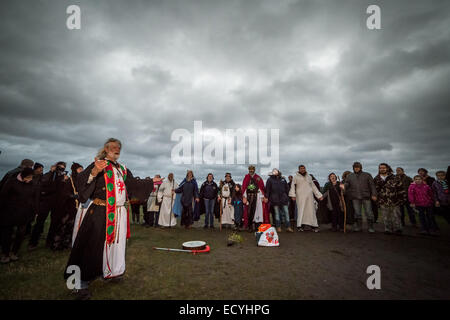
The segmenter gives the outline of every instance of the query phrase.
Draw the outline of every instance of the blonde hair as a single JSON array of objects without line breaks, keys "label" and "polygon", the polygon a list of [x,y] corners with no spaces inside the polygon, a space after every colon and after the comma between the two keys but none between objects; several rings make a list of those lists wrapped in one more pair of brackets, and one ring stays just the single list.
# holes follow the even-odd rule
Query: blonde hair
[{"label": "blonde hair", "polygon": [[96,158],[99,159],[105,159],[105,158],[107,155],[106,149],[110,143],[118,143],[121,149],[122,147],[120,140],[113,138],[109,138],[104,144],[103,148],[100,149],[97,154]]}]

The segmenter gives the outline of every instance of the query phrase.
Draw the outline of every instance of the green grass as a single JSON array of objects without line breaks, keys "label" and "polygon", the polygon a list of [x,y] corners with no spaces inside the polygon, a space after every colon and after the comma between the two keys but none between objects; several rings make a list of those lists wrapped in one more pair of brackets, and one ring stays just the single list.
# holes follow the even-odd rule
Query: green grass
[{"label": "green grass", "polygon": [[[329,226],[324,226],[321,233],[280,233],[280,248],[258,248],[253,234],[241,232],[245,242],[228,247],[227,240],[230,231],[206,230],[202,228],[204,215],[191,231],[178,227],[171,229],[145,228],[139,225],[131,225],[131,237],[128,242],[126,257],[127,269],[123,280],[116,283],[107,282],[100,279],[94,281],[90,287],[94,299],[306,299],[323,298],[340,299],[361,298],[365,299],[382,298],[449,298],[448,288],[430,286],[436,274],[442,275],[441,282],[450,281],[447,270],[449,266],[448,247],[450,230],[441,217],[436,218],[444,233],[440,238],[415,237],[416,230],[406,229],[411,236],[399,237],[382,235],[382,223],[377,223],[377,234],[342,234],[325,231]],[[44,247],[45,240],[41,239],[39,246],[35,251],[27,252],[27,238],[19,251],[20,261],[0,266],[0,299],[74,299],[63,280],[63,273],[70,251],[53,252]],[[393,288],[375,292],[365,287],[366,267],[373,263],[388,267],[389,273],[383,277],[384,288]],[[192,240],[204,240],[211,246],[211,253],[195,255],[184,253],[152,250],[154,246],[160,247],[181,248],[181,243]]]}]

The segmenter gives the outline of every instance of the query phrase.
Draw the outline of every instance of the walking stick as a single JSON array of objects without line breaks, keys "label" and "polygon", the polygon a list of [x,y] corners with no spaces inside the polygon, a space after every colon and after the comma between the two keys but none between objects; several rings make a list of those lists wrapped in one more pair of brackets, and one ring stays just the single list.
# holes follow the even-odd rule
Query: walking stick
[{"label": "walking stick", "polygon": [[346,215],[347,213],[345,201],[341,190],[341,194],[342,200],[341,200],[343,204],[344,212],[344,233],[346,233]]},{"label": "walking stick", "polygon": [[222,228],[222,213],[223,207],[222,209],[222,205],[221,201],[222,203],[222,199],[221,197],[220,204],[220,218],[219,220],[220,224],[219,229],[221,232]]},{"label": "walking stick", "polygon": [[174,189],[174,181],[173,179],[173,184],[171,192],[171,202],[170,211],[169,224],[169,228],[171,228],[171,221],[173,206],[173,196],[174,196],[172,192]]},{"label": "walking stick", "polygon": [[[347,211],[346,208],[345,199],[343,195],[343,191],[344,190],[340,189],[340,198],[344,211],[344,233],[346,233],[346,215]],[[339,181],[338,179],[338,181],[341,183],[340,179],[339,178],[338,176]]]}]

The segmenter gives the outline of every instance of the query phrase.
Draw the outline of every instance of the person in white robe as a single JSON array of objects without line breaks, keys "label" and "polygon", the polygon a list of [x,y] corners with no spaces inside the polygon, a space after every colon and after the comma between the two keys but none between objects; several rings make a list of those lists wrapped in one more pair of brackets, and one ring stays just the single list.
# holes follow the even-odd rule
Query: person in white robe
[{"label": "person in white robe", "polygon": [[223,226],[231,228],[234,224],[234,208],[231,202],[234,192],[235,184],[231,177],[231,173],[226,173],[224,181],[220,180],[219,189],[218,201],[220,201],[221,208],[222,212],[221,222]]},{"label": "person in white robe", "polygon": [[158,193],[158,199],[161,203],[161,206],[159,216],[159,220],[158,222],[159,226],[168,227],[172,227],[176,226],[177,222],[176,218],[174,214],[173,209],[175,202],[176,193],[174,192],[177,187],[178,189],[178,184],[173,177],[173,173],[169,173],[168,180],[163,182],[160,187]]},{"label": "person in white robe", "polygon": [[319,200],[323,200],[323,196],[315,185],[310,175],[306,171],[306,167],[300,164],[299,170],[294,177],[291,186],[289,194],[293,201],[296,201],[297,209],[297,227],[300,232],[304,230],[303,226],[307,226],[312,227],[313,231],[318,232],[318,227],[319,227],[316,215],[316,208],[314,194]]}]

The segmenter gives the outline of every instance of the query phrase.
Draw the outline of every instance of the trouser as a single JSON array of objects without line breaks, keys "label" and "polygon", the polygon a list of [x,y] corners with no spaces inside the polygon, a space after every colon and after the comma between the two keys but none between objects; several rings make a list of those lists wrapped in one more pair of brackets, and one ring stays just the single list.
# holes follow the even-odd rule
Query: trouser
[{"label": "trouser", "polygon": [[402,225],[400,215],[399,207],[397,206],[387,207],[389,206],[380,206],[379,208],[383,216],[383,219],[386,233],[387,232],[392,232],[401,231],[402,229]]},{"label": "trouser", "polygon": [[340,209],[339,207],[337,208],[333,208],[333,210],[331,212],[331,220],[333,229],[335,229],[338,227],[342,229],[344,229],[344,214]]},{"label": "trouser", "polygon": [[[39,240],[40,237],[43,232],[45,222],[48,217],[50,211],[55,211],[51,200],[40,201],[39,211],[38,214],[36,218],[36,221],[32,230],[31,238],[30,239],[29,244],[35,246],[38,244]],[[47,244],[50,244],[50,239],[53,239],[48,237],[47,236],[48,242],[47,240]]]},{"label": "trouser", "polygon": [[[2,230],[1,234],[2,234],[1,242],[2,252],[5,256],[9,256],[11,251],[13,254],[17,254],[24,239],[26,228],[26,224],[21,225],[17,226],[16,225],[15,238],[13,242],[12,238],[14,230],[14,226],[2,226]],[[12,249],[10,248],[12,244]]]},{"label": "trouser", "polygon": [[143,218],[145,226],[146,225],[150,225],[150,214],[152,214],[148,211],[145,211],[143,214]]},{"label": "trouser", "polygon": [[255,214],[256,209],[257,199],[258,198],[256,193],[249,193],[247,196],[248,205],[247,208],[247,227],[248,229],[252,229],[253,227],[253,222]]},{"label": "trouser", "polygon": [[[290,223],[288,206],[287,205],[284,205],[280,206],[273,206],[273,209],[275,213],[275,224],[277,228],[281,227],[281,221],[282,219],[283,220],[286,228],[288,228],[290,227]],[[281,212],[281,219],[280,218],[280,210]]]},{"label": "trouser", "polygon": [[416,221],[415,215],[413,210],[410,205],[408,201],[403,205],[402,204],[399,208],[401,217],[401,222],[402,226],[405,226],[405,208],[408,214],[409,220],[411,223],[411,224],[415,226],[417,222]]},{"label": "trouser", "polygon": [[205,214],[205,227],[209,227],[207,226],[213,227],[214,225],[214,207],[215,199],[204,199],[205,209],[206,213]]},{"label": "trouser", "polygon": [[186,205],[182,204],[183,209],[182,214],[181,221],[180,225],[189,226],[193,224],[193,209],[192,204],[190,204]]},{"label": "trouser", "polygon": [[289,199],[289,217],[290,221],[295,221],[296,217],[295,213],[296,209],[296,201],[293,201],[290,197]]},{"label": "trouser", "polygon": [[[151,226],[158,226],[159,216],[159,211],[148,211],[150,212],[146,212],[147,216],[147,220],[146,223]],[[145,214],[144,216],[144,221],[145,219]]]},{"label": "trouser", "polygon": [[138,223],[139,225],[140,221],[140,204],[133,204],[131,205],[132,213],[132,218],[133,222]]},{"label": "trouser", "polygon": [[355,214],[355,219],[359,221],[362,221],[362,207],[364,207],[364,211],[368,222],[374,222],[374,216],[372,210],[371,200],[367,199],[368,200],[353,199],[352,202],[354,208]]},{"label": "trouser", "polygon": [[376,201],[371,200],[371,204],[373,216],[373,221],[376,223],[378,220],[379,212],[379,208]]},{"label": "trouser", "polygon": [[235,226],[237,227],[241,227],[242,225],[243,212],[243,208],[242,203],[240,204],[235,204],[234,207],[234,216]]},{"label": "trouser", "polygon": [[444,218],[450,225],[450,206],[446,205],[441,205],[441,206],[436,208],[437,210],[437,214],[438,214],[444,217]]},{"label": "trouser", "polygon": [[438,229],[434,216],[433,209],[432,207],[419,207],[419,206],[415,208],[419,211],[419,218],[421,225],[421,231],[429,232],[432,231],[437,231]]}]

